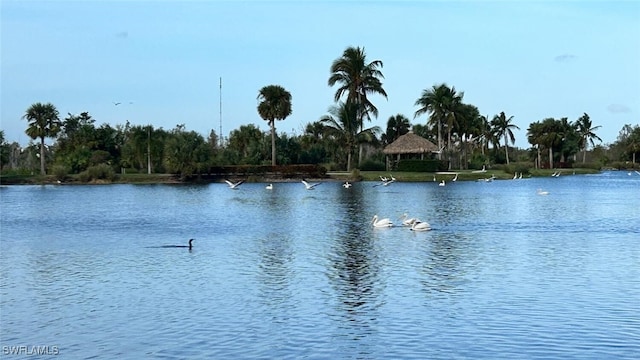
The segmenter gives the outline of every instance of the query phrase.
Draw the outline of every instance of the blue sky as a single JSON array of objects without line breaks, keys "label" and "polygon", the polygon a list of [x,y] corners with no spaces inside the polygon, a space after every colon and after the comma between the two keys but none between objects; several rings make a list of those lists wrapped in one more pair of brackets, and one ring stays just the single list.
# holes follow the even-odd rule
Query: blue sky
[{"label": "blue sky", "polygon": [[426,115],[414,119],[415,103],[424,89],[443,82],[464,92],[464,101],[477,106],[482,114],[492,116],[504,111],[521,130],[515,132],[517,147],[529,147],[525,133],[530,123],[547,117],[576,119],[587,112],[605,143],[613,143],[624,124],[640,124],[640,1],[198,1],[33,1],[1,0],[1,126],[7,140],[26,144],[24,112],[34,102],[52,102],[62,116],[88,111],[99,124],[150,124],[170,130],[179,123],[206,136],[212,129],[225,135],[244,124],[254,124],[265,131],[269,128],[256,111],[258,89],[276,83],[292,93],[293,115],[276,123],[277,131],[301,135],[306,124],[318,120],[334,102],[335,89],[327,86],[330,65],[349,46],[364,47],[369,61],[381,59],[388,100],[376,95],[370,98],[379,110],[379,117],[370,123],[385,128],[389,116],[405,114],[413,124],[426,122]]}]

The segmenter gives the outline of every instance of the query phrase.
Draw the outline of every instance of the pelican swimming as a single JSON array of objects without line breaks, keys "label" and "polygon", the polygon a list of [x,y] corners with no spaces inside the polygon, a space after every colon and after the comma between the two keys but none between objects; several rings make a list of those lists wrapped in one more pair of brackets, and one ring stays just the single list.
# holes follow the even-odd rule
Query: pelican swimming
[{"label": "pelican swimming", "polygon": [[404,213],[400,218],[402,221],[403,226],[411,226],[418,220],[415,218],[409,218],[407,213]]},{"label": "pelican swimming", "polygon": [[351,187],[353,185],[350,182],[346,181],[342,186],[347,189]]},{"label": "pelican swimming", "polygon": [[439,186],[445,186],[446,184],[444,178],[439,184]]},{"label": "pelican swimming", "polygon": [[418,220],[412,224],[410,230],[415,231],[427,231],[431,230],[431,227],[429,223],[420,221],[421,220]]},{"label": "pelican swimming", "polygon": [[537,189],[537,191],[536,191],[538,195],[548,195],[549,193],[548,191],[544,191],[541,189]]},{"label": "pelican swimming", "polygon": [[228,185],[230,188],[236,190],[243,182],[244,184],[244,180],[241,180],[235,183],[234,183],[229,180],[225,180],[225,181]]},{"label": "pelican swimming", "polygon": [[302,179],[301,181],[304,185],[307,190],[312,190],[317,186],[321,184],[319,183],[308,183],[306,180]]},{"label": "pelican swimming", "polygon": [[458,178],[458,173],[456,173],[454,178],[451,180],[454,182],[456,182]]},{"label": "pelican swimming", "polygon": [[393,225],[390,219],[389,218],[385,218],[379,219],[377,215],[374,215],[374,216],[371,222],[374,225],[372,226],[377,228],[386,227],[392,227]]},{"label": "pelican swimming", "polygon": [[272,185],[271,183],[267,185],[266,188],[268,190],[272,190],[273,188],[273,183]]}]

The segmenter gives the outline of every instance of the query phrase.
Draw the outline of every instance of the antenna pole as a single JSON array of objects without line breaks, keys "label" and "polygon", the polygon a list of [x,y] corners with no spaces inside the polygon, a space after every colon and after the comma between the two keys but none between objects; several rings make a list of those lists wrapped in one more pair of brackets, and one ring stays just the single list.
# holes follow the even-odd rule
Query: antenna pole
[{"label": "antenna pole", "polygon": [[222,77],[220,77],[219,86],[219,97],[220,95],[219,104],[219,114],[220,128],[219,133],[220,143],[220,147],[223,147],[223,143],[222,124]]}]

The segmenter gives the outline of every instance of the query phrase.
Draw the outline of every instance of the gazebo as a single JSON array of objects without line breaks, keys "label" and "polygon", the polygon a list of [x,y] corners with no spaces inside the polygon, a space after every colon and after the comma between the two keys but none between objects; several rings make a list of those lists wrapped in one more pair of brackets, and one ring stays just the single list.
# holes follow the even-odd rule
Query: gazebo
[{"label": "gazebo", "polygon": [[389,168],[389,156],[397,155],[395,162],[401,160],[401,155],[420,155],[420,159],[423,160],[425,154],[430,154],[439,152],[437,146],[428,140],[411,132],[409,132],[401,136],[392,143],[386,146],[383,151],[387,158],[387,168]]}]

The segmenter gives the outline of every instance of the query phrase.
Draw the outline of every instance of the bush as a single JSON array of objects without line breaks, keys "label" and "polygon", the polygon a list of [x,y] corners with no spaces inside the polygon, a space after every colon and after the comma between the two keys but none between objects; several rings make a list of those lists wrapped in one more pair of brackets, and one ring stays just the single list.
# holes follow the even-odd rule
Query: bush
[{"label": "bush", "polygon": [[115,180],[116,176],[115,171],[109,165],[105,164],[101,164],[92,166],[78,175],[80,181],[85,182],[89,182],[95,180],[106,180],[111,181]]},{"label": "bush", "polygon": [[68,174],[68,172],[67,168],[63,165],[53,165],[51,169],[51,173],[55,176],[56,180],[63,181],[67,178]]},{"label": "bush", "polygon": [[437,160],[416,160],[409,159],[405,160],[400,160],[397,167],[398,171],[415,172],[430,172],[443,171],[447,169],[447,163],[443,161]]},{"label": "bush", "polygon": [[386,167],[384,163],[379,161],[370,160],[366,160],[361,164],[360,169],[362,171],[385,171]]}]

